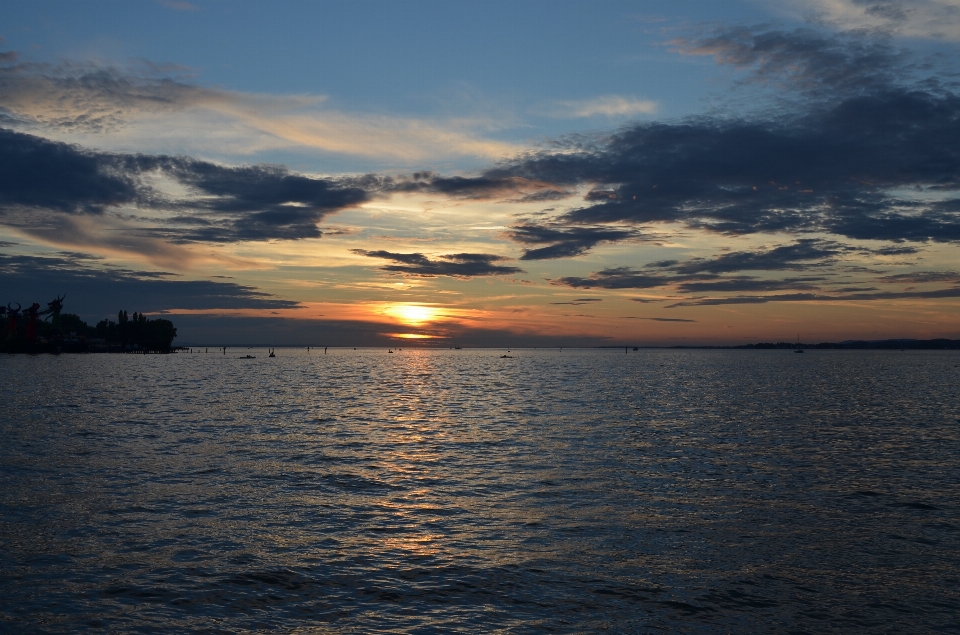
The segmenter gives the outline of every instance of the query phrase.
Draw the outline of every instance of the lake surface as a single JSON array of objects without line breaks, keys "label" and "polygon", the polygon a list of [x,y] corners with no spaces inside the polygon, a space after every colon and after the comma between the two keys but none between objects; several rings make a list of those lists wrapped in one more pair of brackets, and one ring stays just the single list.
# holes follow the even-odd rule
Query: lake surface
[{"label": "lake surface", "polygon": [[210,349],[210,354],[0,356],[0,631],[15,633],[289,632],[306,633],[614,633],[823,632],[922,633],[960,630],[960,356],[957,352],[662,350],[513,350],[507,360],[502,350],[281,350],[270,360],[263,349]]}]

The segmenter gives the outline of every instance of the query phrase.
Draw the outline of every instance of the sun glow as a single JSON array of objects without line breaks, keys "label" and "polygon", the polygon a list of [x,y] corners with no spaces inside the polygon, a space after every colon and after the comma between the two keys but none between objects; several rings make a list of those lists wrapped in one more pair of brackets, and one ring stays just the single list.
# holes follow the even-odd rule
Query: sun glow
[{"label": "sun glow", "polygon": [[438,315],[438,309],[431,307],[420,305],[404,305],[394,305],[387,309],[386,313],[407,325],[418,326],[428,322],[434,321]]}]

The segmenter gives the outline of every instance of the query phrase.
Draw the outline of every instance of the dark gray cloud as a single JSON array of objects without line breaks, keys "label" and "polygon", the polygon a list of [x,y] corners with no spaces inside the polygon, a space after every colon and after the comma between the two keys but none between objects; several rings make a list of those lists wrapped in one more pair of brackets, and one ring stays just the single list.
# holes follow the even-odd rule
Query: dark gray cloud
[{"label": "dark gray cloud", "polygon": [[668,276],[657,274],[649,274],[626,267],[617,267],[615,268],[608,268],[591,274],[587,277],[568,276],[559,278],[555,283],[567,286],[586,289],[591,288],[622,289],[632,288],[636,289],[660,287],[689,279],[689,277],[673,276]]},{"label": "dark gray cloud", "polygon": [[646,317],[644,318],[638,318],[643,320],[663,322],[676,322],[687,323],[696,322],[696,320],[691,319],[673,318],[651,317]]},{"label": "dark gray cloud", "polygon": [[578,306],[602,301],[602,298],[582,298],[563,302],[551,302],[550,305],[569,305]]},{"label": "dark gray cloud", "polygon": [[906,21],[908,17],[908,13],[904,6],[899,2],[883,1],[885,2],[877,2],[870,0],[854,0],[855,4],[862,5],[867,15],[878,17],[891,22],[902,22]]},{"label": "dark gray cloud", "polygon": [[384,265],[379,269],[387,272],[426,277],[441,276],[464,278],[521,273],[523,271],[517,267],[495,264],[506,259],[505,257],[489,254],[462,253],[441,255],[433,260],[421,253],[397,253],[380,250],[372,251],[355,248],[352,252],[369,257],[390,260],[398,264]]},{"label": "dark gray cloud", "polygon": [[98,320],[122,309],[151,312],[175,309],[264,309],[295,308],[299,303],[281,299],[248,286],[233,283],[198,280],[178,280],[175,274],[104,267],[98,265],[98,259],[82,254],[59,253],[46,256],[35,256],[0,254],[0,302],[19,302],[25,306],[36,301],[42,304],[59,295],[67,294],[65,311],[79,314],[87,320]]},{"label": "dark gray cloud", "polygon": [[807,293],[797,293],[757,296],[737,296],[721,298],[700,298],[681,301],[667,306],[666,308],[697,306],[708,306],[738,304],[759,304],[773,302],[780,302],[803,301],[807,302],[866,301],[909,299],[927,299],[956,298],[960,297],[960,286],[951,288],[927,291],[915,291],[893,292],[880,291],[872,293],[849,293],[834,295]]},{"label": "dark gray cloud", "polygon": [[329,214],[361,203],[371,198],[365,190],[346,181],[310,178],[290,173],[283,167],[265,165],[231,168],[188,159],[163,159],[162,170],[182,183],[212,198],[198,203],[192,200],[178,203],[182,208],[203,210],[221,220],[215,224],[198,227],[184,235],[184,239],[211,241],[261,240],[266,238],[295,239],[321,236],[316,224]]},{"label": "dark gray cloud", "polygon": [[671,261],[652,263],[652,267],[671,270],[681,274],[714,273],[725,273],[752,270],[764,271],[781,270],[801,270],[814,266],[823,266],[832,263],[835,258],[851,250],[840,243],[815,239],[800,239],[791,244],[778,246],[767,250],[730,252],[710,259],[704,258],[695,258],[682,263]]},{"label": "dark gray cloud", "polygon": [[[834,274],[830,267],[846,256],[877,254],[879,250],[847,246],[839,242],[816,239],[801,239],[792,243],[755,251],[735,251],[708,258],[695,258],[684,261],[666,260],[652,262],[639,269],[617,267],[600,270],[585,277],[569,276],[560,278],[552,283],[583,289],[638,289],[674,286],[679,293],[711,294],[707,297],[683,300],[669,306],[698,306],[728,304],[753,304],[780,301],[882,300],[886,299],[954,297],[955,289],[893,292],[860,285],[831,289],[841,283],[830,281]],[[853,267],[860,272],[873,274],[878,282],[893,284],[960,283],[960,274],[953,271],[926,271],[886,275],[879,271]],[[773,279],[749,275],[725,275],[742,271],[820,271],[821,275],[795,276]],[[744,295],[729,297],[717,297],[712,294],[779,291],[787,290],[793,293],[774,295]],[[651,302],[655,300],[637,299],[638,302]]]},{"label": "dark gray cloud", "polygon": [[549,226],[530,224],[522,224],[511,227],[508,235],[517,242],[528,245],[542,244],[547,246],[525,250],[520,260],[540,260],[576,256],[603,242],[615,242],[639,237],[639,231],[613,227]]},{"label": "dark gray cloud", "polygon": [[[671,124],[660,123],[640,124],[616,133],[598,153],[543,153],[499,169],[558,183],[592,183],[602,195],[587,196],[588,206],[572,209],[558,219],[571,226],[630,225],[669,222],[731,234],[767,232],[822,232],[850,238],[901,241],[960,241],[960,211],[952,195],[960,186],[960,97],[920,90],[889,91],[882,94],[855,97],[797,121],[748,121],[702,118]],[[912,189],[937,191],[942,200],[925,200],[891,192]]]},{"label": "dark gray cloud", "polygon": [[934,283],[938,282],[960,284],[960,272],[952,271],[919,271],[909,273],[888,275],[880,277],[877,280],[887,283],[895,284],[900,283],[915,284]]},{"label": "dark gray cloud", "polygon": [[[222,242],[249,240],[310,238],[322,235],[316,224],[327,215],[370,199],[367,188],[374,184],[370,179],[317,179],[294,174],[281,167],[267,165],[228,167],[184,157],[113,154],[92,151],[0,128],[0,218],[12,211],[35,211],[74,214],[99,214],[109,208],[131,205],[146,208],[171,210],[180,214],[161,226],[144,231],[177,242],[199,241]],[[177,199],[163,194],[150,186],[149,177],[154,175],[163,175],[176,181],[198,196]]]},{"label": "dark gray cloud", "polygon": [[687,52],[714,53],[721,62],[749,70],[754,81],[783,80],[790,90],[780,90],[792,104],[735,118],[717,115],[629,125],[605,137],[580,138],[558,149],[545,149],[497,166],[476,177],[437,183],[462,196],[490,196],[519,182],[555,192],[589,187],[582,205],[543,221],[529,220],[512,229],[511,238],[523,245],[546,245],[527,250],[524,259],[576,257],[601,242],[636,239],[630,230],[654,223],[671,223],[733,235],[764,233],[821,233],[844,239],[894,241],[896,245],[879,249],[878,256],[915,253],[916,247],[901,242],[960,241],[960,96],[934,75],[936,70],[894,48],[886,40],[861,34],[825,35],[811,30],[727,29],[685,45]]},{"label": "dark gray cloud", "polygon": [[678,291],[685,293],[711,293],[755,291],[753,292],[784,290],[788,289],[797,290],[815,290],[819,288],[819,283],[828,279],[821,277],[795,277],[776,280],[765,280],[747,276],[743,276],[711,282],[686,282],[679,284]]},{"label": "dark gray cloud", "polygon": [[0,216],[11,207],[36,208],[68,213],[100,213],[107,207],[132,203],[137,200],[139,191],[137,176],[126,170],[118,170],[113,156],[83,151],[75,147],[0,128]]},{"label": "dark gray cloud", "polygon": [[816,289],[812,283],[827,280],[822,276],[791,277],[777,280],[761,279],[754,276],[721,277],[722,275],[743,271],[778,271],[782,270],[801,271],[821,269],[835,262],[837,258],[845,254],[862,252],[864,250],[847,247],[837,242],[814,239],[800,239],[790,244],[754,251],[735,251],[708,258],[693,258],[685,261],[667,260],[651,262],[638,270],[625,267],[611,268],[596,272],[585,278],[572,276],[560,278],[556,283],[578,288],[651,288],[675,284],[681,292],[772,290],[795,288],[800,289]]},{"label": "dark gray cloud", "polygon": [[423,192],[457,197],[485,199],[502,194],[515,192],[526,183],[523,178],[506,174],[501,176],[487,176],[483,175],[470,177],[458,176],[445,176],[429,171],[420,171],[405,178],[401,177],[391,181],[390,187],[392,191],[403,192]]},{"label": "dark gray cloud", "polygon": [[911,246],[904,246],[896,245],[887,247],[880,248],[872,251],[877,255],[885,256],[902,255],[912,255],[920,252],[919,248]]}]

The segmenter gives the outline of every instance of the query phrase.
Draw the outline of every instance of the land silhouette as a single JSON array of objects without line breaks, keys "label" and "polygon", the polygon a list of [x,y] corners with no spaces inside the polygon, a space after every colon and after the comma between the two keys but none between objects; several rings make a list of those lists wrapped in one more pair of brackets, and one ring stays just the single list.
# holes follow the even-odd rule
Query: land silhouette
[{"label": "land silhouette", "polygon": [[62,313],[64,296],[49,302],[46,310],[40,310],[40,304],[35,302],[24,310],[19,303],[9,303],[0,309],[0,323],[4,324],[3,336],[0,340],[0,353],[124,352],[149,353],[168,353],[173,350],[172,343],[177,335],[177,330],[169,319],[148,319],[145,314],[134,312],[131,317],[125,310],[119,310],[116,321],[103,319],[94,326],[90,326],[76,314]]}]

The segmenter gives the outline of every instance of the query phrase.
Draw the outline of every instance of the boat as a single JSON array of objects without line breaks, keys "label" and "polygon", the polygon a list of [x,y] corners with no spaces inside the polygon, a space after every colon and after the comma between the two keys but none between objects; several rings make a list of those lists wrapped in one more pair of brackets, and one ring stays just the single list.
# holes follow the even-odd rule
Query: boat
[{"label": "boat", "polygon": [[240,359],[256,359],[256,357],[255,356],[247,355],[239,358]]},{"label": "boat", "polygon": [[271,349],[269,353],[268,357],[272,358],[276,357],[276,356],[273,349]]},{"label": "boat", "polygon": [[804,353],[804,350],[800,348],[799,334],[798,334],[796,347],[794,351],[794,353]]}]

